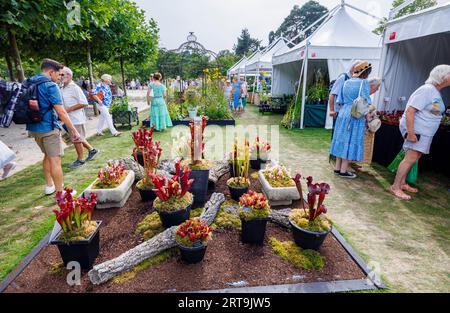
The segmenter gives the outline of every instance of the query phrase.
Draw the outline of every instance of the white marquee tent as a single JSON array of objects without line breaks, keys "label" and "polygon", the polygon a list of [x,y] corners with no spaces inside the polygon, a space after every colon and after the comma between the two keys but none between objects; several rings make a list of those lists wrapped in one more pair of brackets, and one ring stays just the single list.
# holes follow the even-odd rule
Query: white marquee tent
[{"label": "white marquee tent", "polygon": [[256,71],[260,72],[263,71],[272,72],[272,58],[275,53],[279,51],[285,50],[288,48],[287,44],[287,40],[281,37],[278,38],[264,50],[260,54],[256,55],[250,60],[249,59],[246,65],[246,72],[252,72]]},{"label": "white marquee tent", "polygon": [[[438,64],[450,64],[450,3],[390,21],[386,27],[382,58],[382,64],[380,73],[383,78],[383,82],[377,102],[379,111],[404,110],[410,95],[425,82],[430,72]],[[446,88],[441,91],[446,104],[450,102],[450,91]]]},{"label": "white marquee tent", "polygon": [[243,73],[245,70],[245,65],[248,58],[244,56],[243,58],[242,58],[227,71],[228,72],[228,76],[232,76],[233,75],[238,74],[242,71]]},{"label": "white marquee tent", "polygon": [[[302,92],[302,111],[300,124],[303,129],[303,123],[307,84],[311,80],[315,68],[327,68],[330,80],[334,80],[342,73],[347,72],[352,62],[358,59],[368,60],[374,66],[373,73],[377,73],[379,66],[381,51],[381,38],[362,25],[366,21],[375,17],[359,9],[343,2],[332,10],[323,19],[322,23],[310,37],[287,51],[279,51],[273,55],[273,84],[272,95],[295,94],[300,91],[295,89],[296,82],[301,81],[300,77],[308,77],[303,81]],[[359,21],[348,14],[348,8],[361,13]],[[327,111],[326,128],[332,128],[332,120]]]}]

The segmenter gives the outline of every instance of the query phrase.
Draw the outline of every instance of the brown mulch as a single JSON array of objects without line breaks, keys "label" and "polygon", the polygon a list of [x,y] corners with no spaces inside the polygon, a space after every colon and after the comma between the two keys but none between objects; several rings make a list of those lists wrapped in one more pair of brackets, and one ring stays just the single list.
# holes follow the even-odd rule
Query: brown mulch
[{"label": "brown mulch", "polygon": [[[55,273],[51,272],[52,265],[60,263],[61,259],[56,246],[48,246],[41,252],[7,289],[6,292],[161,292],[206,290],[230,288],[232,283],[245,281],[247,286],[255,286],[343,280],[364,279],[365,275],[332,235],[328,236],[319,252],[325,259],[325,267],[319,271],[298,269],[274,254],[267,239],[273,237],[283,241],[292,240],[292,234],[286,229],[268,222],[265,245],[260,247],[241,244],[239,230],[217,230],[213,235],[213,240],[209,243],[203,262],[192,265],[185,264],[176,256],[172,256],[166,261],[139,272],[133,279],[118,284],[111,281],[99,286],[93,286],[88,279],[87,272],[83,272],[80,286],[69,286],[66,282],[67,269]],[[100,233],[100,253],[95,264],[101,263],[118,256],[142,242],[141,238],[135,232],[137,224],[148,214],[153,211],[150,204],[143,203],[137,190],[133,186],[133,193],[124,207],[120,209],[97,210],[93,218],[104,221]],[[219,180],[214,192],[223,192],[228,200],[229,194],[225,181],[230,177],[226,175]],[[261,187],[258,180],[251,179],[253,190],[260,191]],[[299,207],[298,202],[289,207]]]}]

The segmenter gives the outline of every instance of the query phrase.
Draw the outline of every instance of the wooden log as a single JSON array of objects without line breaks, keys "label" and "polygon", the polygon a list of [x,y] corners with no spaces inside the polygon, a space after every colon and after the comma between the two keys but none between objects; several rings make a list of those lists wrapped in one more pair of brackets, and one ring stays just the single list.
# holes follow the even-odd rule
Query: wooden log
[{"label": "wooden log", "polygon": [[290,228],[289,219],[289,214],[291,213],[291,209],[285,209],[281,210],[272,210],[271,216],[270,217],[272,222],[282,226],[285,227]]},{"label": "wooden log", "polygon": [[224,175],[229,172],[229,161],[216,161],[214,165],[210,170],[209,177],[209,181],[215,185],[220,178]]},{"label": "wooden log", "polygon": [[[104,283],[116,276],[122,273],[129,271],[145,260],[154,256],[166,250],[176,246],[175,235],[177,226],[173,226],[147,241],[124,253],[116,258],[94,266],[88,273],[89,278],[92,283],[96,285]],[[200,217],[206,221],[208,225],[212,224],[216,216],[221,205],[225,200],[225,196],[220,193],[214,193],[206,204]]]}]

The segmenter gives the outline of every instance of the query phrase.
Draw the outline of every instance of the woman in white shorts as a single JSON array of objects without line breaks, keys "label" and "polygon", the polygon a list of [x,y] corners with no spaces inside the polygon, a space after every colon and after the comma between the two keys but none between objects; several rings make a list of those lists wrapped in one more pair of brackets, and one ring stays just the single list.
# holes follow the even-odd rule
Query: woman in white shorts
[{"label": "woman in white shorts", "polygon": [[405,156],[398,169],[394,183],[390,188],[390,192],[398,198],[409,201],[412,197],[404,192],[417,193],[418,189],[409,186],[406,182],[407,175],[412,166],[418,161],[423,154],[429,154],[432,141],[435,134],[439,128],[443,115],[445,114],[446,108],[441,96],[440,91],[444,88],[450,86],[450,65],[439,65],[432,70],[428,79],[425,84],[416,90],[411,96],[406,107],[405,112],[400,121],[400,130],[405,140],[403,148],[405,151]]}]

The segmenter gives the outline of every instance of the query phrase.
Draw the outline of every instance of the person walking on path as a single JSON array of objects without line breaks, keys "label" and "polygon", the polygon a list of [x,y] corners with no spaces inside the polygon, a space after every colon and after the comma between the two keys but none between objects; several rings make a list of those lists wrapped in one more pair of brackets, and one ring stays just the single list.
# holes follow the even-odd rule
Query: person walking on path
[{"label": "person walking on path", "polygon": [[[61,78],[63,85],[61,90],[64,106],[69,115],[70,119],[80,135],[77,141],[72,138],[77,154],[77,160],[70,164],[68,167],[75,168],[85,164],[85,162],[93,160],[99,151],[91,146],[86,139],[86,129],[85,125],[87,120],[85,115],[84,108],[88,106],[88,102],[82,90],[73,80],[73,71],[65,66],[61,72]],[[88,150],[88,156],[84,161],[84,148]]]},{"label": "person walking on path", "polygon": [[245,77],[241,77],[241,81],[242,95],[242,105],[243,109],[245,109],[247,102],[247,93],[248,95],[247,87],[247,83],[244,78]]},{"label": "person walking on path", "polygon": [[153,82],[149,84],[149,94],[153,90],[153,95],[150,100],[151,100],[150,115],[150,127],[155,126],[155,130],[160,131],[164,130],[169,127],[173,126],[167,107],[165,99],[167,96],[167,87],[160,82],[162,77],[161,73],[155,73],[153,76]]},{"label": "person walking on path", "polygon": [[335,174],[345,178],[357,178],[356,174],[352,173],[348,171],[350,161],[354,161],[358,162],[363,160],[364,154],[364,140],[366,124],[366,120],[365,116],[358,118],[354,118],[351,113],[353,102],[359,97],[364,98],[368,104],[372,103],[370,96],[370,86],[367,79],[372,70],[372,65],[365,61],[355,65],[353,77],[345,82],[343,90],[343,101],[344,105],[340,110],[339,115],[336,121],[335,131],[331,145],[330,154],[336,156],[336,161]]},{"label": "person walking on path", "polygon": [[233,88],[230,80],[226,80],[226,82],[223,88],[224,96],[226,100],[227,102],[228,100],[229,108],[231,109],[233,108],[232,93]]},{"label": "person walking on path", "polygon": [[237,76],[236,75],[233,79],[233,85],[232,83],[233,91],[233,110],[236,111],[240,110],[242,95],[242,86],[240,81],[239,81]]},{"label": "person walking on path", "polygon": [[12,161],[16,158],[16,154],[5,144],[0,140],[0,168],[4,169],[3,170],[3,173],[0,179],[1,180],[3,180],[11,176],[12,171],[16,166],[17,164]]},{"label": "person walking on path", "polygon": [[49,59],[44,59],[41,65],[42,73],[29,78],[32,83],[37,83],[48,80],[38,85],[38,95],[39,109],[42,120],[38,123],[27,123],[26,129],[31,137],[33,137],[44,154],[43,167],[46,184],[44,192],[47,195],[63,191],[63,173],[61,163],[61,157],[63,154],[63,149],[61,139],[61,129],[58,122],[58,118],[67,126],[69,133],[74,140],[78,140],[80,136],[77,130],[71,121],[68,114],[64,108],[60,91],[57,84],[60,80],[60,70],[64,67],[59,62]]},{"label": "person walking on path", "polygon": [[98,103],[98,107],[100,115],[97,127],[97,136],[103,136],[103,131],[104,123],[106,122],[110,131],[112,135],[116,137],[122,134],[115,129],[113,122],[112,117],[109,111],[109,108],[112,102],[112,92],[110,86],[112,82],[112,76],[108,74],[101,75],[101,83],[96,86],[92,92],[92,96],[94,100]]},{"label": "person walking on path", "polygon": [[429,154],[432,141],[434,136],[439,128],[443,116],[446,110],[441,94],[442,89],[450,86],[450,65],[439,65],[432,70],[427,81],[413,93],[409,99],[404,113],[399,124],[400,131],[405,140],[403,147],[405,154],[404,158],[398,168],[394,183],[390,186],[389,191],[398,198],[404,200],[410,200],[412,197],[404,192],[417,193],[419,190],[410,186],[406,183],[406,178],[412,166],[420,159],[423,154]]}]

